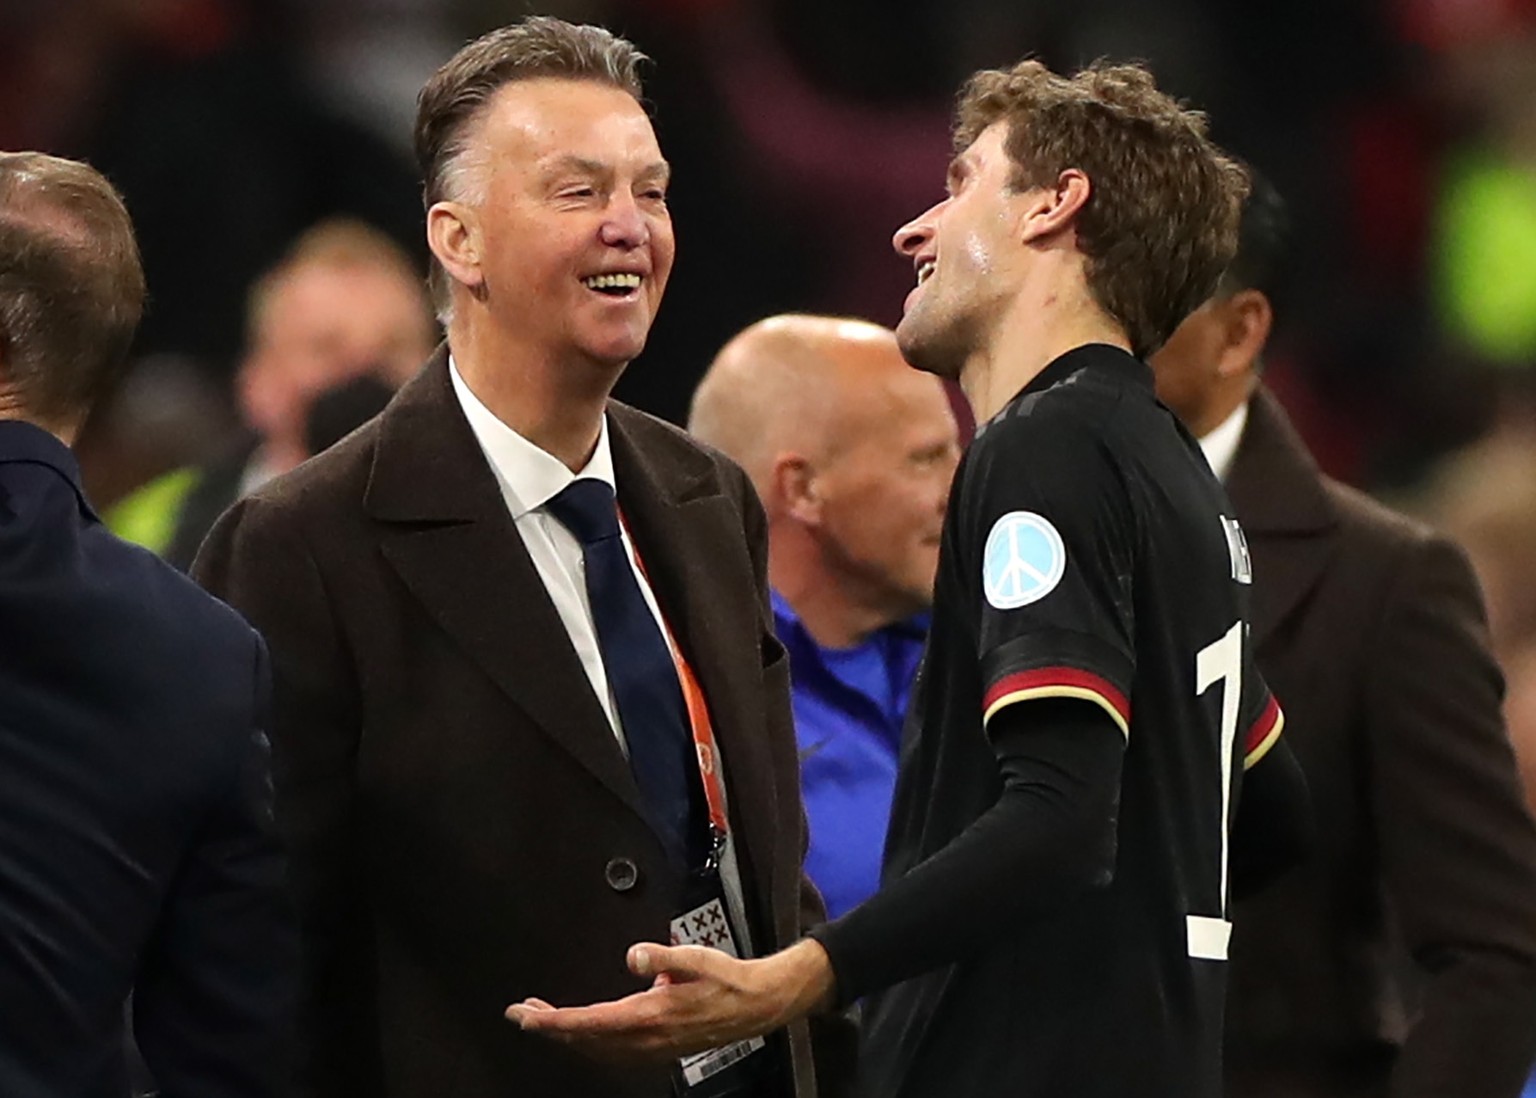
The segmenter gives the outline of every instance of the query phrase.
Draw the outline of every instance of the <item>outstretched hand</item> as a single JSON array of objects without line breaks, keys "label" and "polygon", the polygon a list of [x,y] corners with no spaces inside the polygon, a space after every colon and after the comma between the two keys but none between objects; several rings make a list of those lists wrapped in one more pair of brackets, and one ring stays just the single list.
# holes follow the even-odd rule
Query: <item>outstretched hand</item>
[{"label": "outstretched hand", "polygon": [[650,988],[621,999],[582,1007],[558,1008],[533,997],[506,1009],[506,1017],[528,1032],[540,1033],[599,1058],[667,1061],[772,1031],[830,1004],[834,978],[825,950],[809,938],[765,959],[739,960],[717,950],[693,945],[670,947],[641,943],[630,948],[626,962],[633,973],[654,978]]}]

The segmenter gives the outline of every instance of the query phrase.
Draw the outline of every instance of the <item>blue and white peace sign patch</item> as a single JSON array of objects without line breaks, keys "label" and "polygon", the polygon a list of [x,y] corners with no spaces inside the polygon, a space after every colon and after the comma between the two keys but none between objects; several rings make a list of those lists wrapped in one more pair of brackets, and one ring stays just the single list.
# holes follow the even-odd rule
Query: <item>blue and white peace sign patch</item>
[{"label": "blue and white peace sign patch", "polygon": [[1033,603],[1050,593],[1059,583],[1064,573],[1066,562],[1065,548],[1059,533],[1049,520],[1034,512],[1014,511],[1001,516],[994,525],[985,544],[983,563],[983,588],[988,602],[996,609],[1009,610]]}]

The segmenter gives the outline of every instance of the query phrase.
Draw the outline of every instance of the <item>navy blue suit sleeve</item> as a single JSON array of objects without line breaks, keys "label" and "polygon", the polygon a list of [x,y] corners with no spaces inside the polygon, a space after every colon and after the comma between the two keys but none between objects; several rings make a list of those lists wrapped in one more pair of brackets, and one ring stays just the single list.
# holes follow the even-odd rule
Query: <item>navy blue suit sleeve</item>
[{"label": "navy blue suit sleeve", "polygon": [[272,1098],[287,1093],[297,966],[297,927],[284,889],[282,852],[274,828],[270,751],[267,736],[270,683],[265,646],[253,637],[253,681],[250,697],[230,711],[237,715],[243,708],[248,726],[229,756],[220,791],[167,893],[157,931],[142,960],[134,1001],[135,1037],[164,1098]]}]

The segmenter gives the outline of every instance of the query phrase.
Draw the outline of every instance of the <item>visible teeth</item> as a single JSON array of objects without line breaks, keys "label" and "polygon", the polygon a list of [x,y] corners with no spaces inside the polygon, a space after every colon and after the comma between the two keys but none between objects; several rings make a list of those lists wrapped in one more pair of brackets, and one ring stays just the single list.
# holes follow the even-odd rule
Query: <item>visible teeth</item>
[{"label": "visible teeth", "polygon": [[933,273],[935,266],[935,261],[929,260],[923,262],[919,267],[917,273],[917,281],[920,285],[928,279]]},{"label": "visible teeth", "polygon": [[635,289],[640,286],[642,278],[639,274],[629,273],[614,273],[587,277],[582,280],[587,287],[595,290],[608,289]]}]

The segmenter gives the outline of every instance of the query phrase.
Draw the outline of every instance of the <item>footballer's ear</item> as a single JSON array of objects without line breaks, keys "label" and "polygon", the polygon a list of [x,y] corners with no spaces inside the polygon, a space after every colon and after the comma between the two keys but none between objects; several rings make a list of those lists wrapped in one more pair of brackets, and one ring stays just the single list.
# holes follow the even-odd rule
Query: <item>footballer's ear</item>
[{"label": "footballer's ear", "polygon": [[433,255],[452,280],[475,291],[484,283],[482,268],[483,240],[476,209],[468,204],[440,200],[427,210],[427,240]]},{"label": "footballer's ear", "polygon": [[1069,168],[1059,174],[1054,185],[1032,188],[1021,196],[1026,200],[1021,225],[1021,241],[1027,243],[1056,234],[1071,228],[1074,220],[1091,196],[1092,186],[1088,176],[1079,169]]}]

